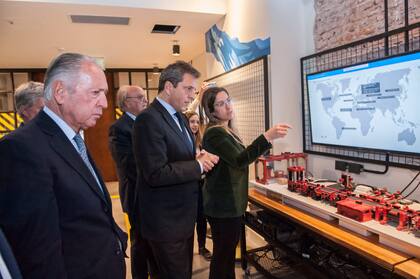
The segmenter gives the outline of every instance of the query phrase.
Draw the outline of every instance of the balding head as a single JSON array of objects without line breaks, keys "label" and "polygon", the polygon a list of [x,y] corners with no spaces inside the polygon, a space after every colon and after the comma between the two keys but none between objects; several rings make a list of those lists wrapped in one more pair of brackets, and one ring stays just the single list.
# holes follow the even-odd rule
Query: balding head
[{"label": "balding head", "polygon": [[117,93],[117,101],[118,105],[122,111],[131,113],[136,116],[143,110],[146,108],[148,102],[146,94],[142,88],[137,86],[124,85],[120,87]]}]

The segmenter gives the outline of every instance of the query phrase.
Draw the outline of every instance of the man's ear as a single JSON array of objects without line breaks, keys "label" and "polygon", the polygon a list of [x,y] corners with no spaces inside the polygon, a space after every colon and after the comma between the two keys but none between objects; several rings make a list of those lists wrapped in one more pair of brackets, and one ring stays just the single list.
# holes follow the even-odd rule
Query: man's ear
[{"label": "man's ear", "polygon": [[25,119],[28,118],[27,107],[26,107],[20,111],[19,114],[21,117],[21,118]]},{"label": "man's ear", "polygon": [[63,104],[66,94],[67,96],[67,91],[62,81],[55,81],[52,87],[53,93],[53,97],[57,103],[58,104],[60,105]]},{"label": "man's ear", "polygon": [[127,109],[130,105],[128,101],[127,100],[126,98],[123,103],[125,109]]},{"label": "man's ear", "polygon": [[170,94],[172,91],[174,87],[172,83],[170,81],[166,81],[164,85],[164,90],[167,95],[170,96]]}]

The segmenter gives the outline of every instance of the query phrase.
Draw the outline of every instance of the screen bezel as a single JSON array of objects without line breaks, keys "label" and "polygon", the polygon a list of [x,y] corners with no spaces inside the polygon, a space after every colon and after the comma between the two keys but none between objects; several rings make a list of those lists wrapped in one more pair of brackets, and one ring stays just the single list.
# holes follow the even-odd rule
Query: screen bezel
[{"label": "screen bezel", "polygon": [[414,50],[416,51],[406,52],[377,59],[365,61],[358,63],[347,65],[344,67],[338,67],[312,73],[305,76],[306,88],[306,94],[308,105],[309,121],[311,137],[311,145],[318,145],[330,147],[339,147],[346,148],[358,151],[372,151],[389,153],[394,154],[416,155],[420,155],[420,149],[418,153],[414,152],[403,151],[393,150],[389,150],[377,148],[342,145],[323,143],[314,142],[313,137],[312,121],[311,112],[311,108],[309,94],[308,77],[315,75],[344,69],[354,67],[365,64],[391,59],[399,57],[407,56],[415,54],[420,53],[420,50]]}]

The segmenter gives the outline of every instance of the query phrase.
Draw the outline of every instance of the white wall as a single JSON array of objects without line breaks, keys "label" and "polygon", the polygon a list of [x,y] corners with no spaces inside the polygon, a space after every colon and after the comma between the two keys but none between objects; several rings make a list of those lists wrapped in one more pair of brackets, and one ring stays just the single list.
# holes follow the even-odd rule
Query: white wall
[{"label": "white wall", "polygon": [[[191,62],[191,63],[200,73],[201,74],[197,84],[200,85],[203,81],[207,79],[208,76],[207,71],[207,55],[211,55],[210,54],[204,53],[194,58]],[[204,41],[204,36],[203,39]]]},{"label": "white wall", "polygon": [[[272,123],[285,122],[293,126],[287,139],[276,141],[274,148],[275,152],[288,151],[298,152],[302,150],[301,101],[300,70],[299,58],[313,52],[313,25],[314,21],[313,0],[233,0],[227,0],[227,15],[217,24],[219,28],[228,33],[230,37],[237,38],[243,43],[257,38],[264,39],[271,36],[270,75],[270,89],[271,117]],[[211,77],[219,74],[224,71],[220,63],[207,54],[207,76]],[[196,60],[202,60],[201,56]]]},{"label": "white wall", "polygon": [[[275,154],[284,151],[299,152],[303,150],[302,133],[300,61],[301,57],[314,53],[314,44],[313,35],[315,14],[313,0],[227,0],[227,13],[225,18],[217,25],[232,37],[236,37],[241,41],[247,41],[259,38],[271,37],[270,74],[270,89],[271,119],[273,123],[284,122],[290,123],[294,127],[287,138],[276,142],[274,148]],[[378,175],[366,173],[354,176],[355,182],[387,187],[391,191],[402,189],[414,176],[416,172],[397,168],[391,168],[386,175]],[[317,177],[337,180],[341,172],[334,170],[335,158],[310,155],[308,164],[309,170]],[[207,76],[210,77],[222,73],[224,68],[208,54],[203,54],[200,62],[207,61]],[[366,168],[382,170],[382,166],[364,164]],[[420,189],[411,197],[420,200]]]},{"label": "white wall", "polygon": [[271,39],[271,113],[273,123],[284,122],[291,124],[293,128],[286,140],[276,142],[274,150],[276,154],[282,151],[300,152],[303,148],[302,141],[301,91],[300,66],[300,58],[313,52],[313,45],[312,32],[314,20],[313,7],[313,1],[298,1],[289,0],[285,1],[269,1],[268,9],[269,27]]}]

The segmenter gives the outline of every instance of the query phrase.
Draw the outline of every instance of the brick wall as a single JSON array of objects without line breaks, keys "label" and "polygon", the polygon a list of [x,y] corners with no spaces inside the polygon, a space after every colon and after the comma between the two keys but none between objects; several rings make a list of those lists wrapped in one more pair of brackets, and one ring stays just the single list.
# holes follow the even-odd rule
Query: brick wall
[{"label": "brick wall", "polygon": [[[339,46],[384,32],[384,0],[315,0],[314,3],[316,16],[315,21],[314,33],[315,47],[317,52]],[[404,0],[388,0],[388,8],[389,30],[391,30],[404,26]],[[420,0],[409,0],[409,23],[415,23],[420,21]]]}]

